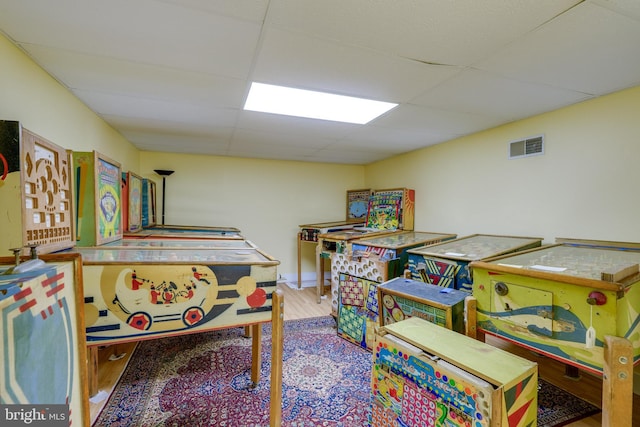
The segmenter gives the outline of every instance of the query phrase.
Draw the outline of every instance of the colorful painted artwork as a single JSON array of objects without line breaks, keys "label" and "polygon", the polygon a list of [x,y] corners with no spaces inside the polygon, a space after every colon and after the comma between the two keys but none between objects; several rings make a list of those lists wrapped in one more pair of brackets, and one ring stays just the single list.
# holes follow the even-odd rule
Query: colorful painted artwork
[{"label": "colorful painted artwork", "polygon": [[154,181],[147,179],[142,179],[142,215],[141,224],[143,228],[156,225],[157,220],[156,203],[156,184]]},{"label": "colorful painted artwork", "polygon": [[477,300],[478,327],[486,333],[504,338],[516,344],[529,348],[570,365],[598,374],[603,374],[605,335],[629,339],[633,348],[634,364],[640,363],[640,283],[639,275],[640,251],[565,245],[551,245],[520,254],[516,253],[487,261],[471,263],[474,273],[473,295]]},{"label": "colorful painted artwork", "polygon": [[380,304],[379,319],[381,327],[393,323],[412,317],[417,317],[457,332],[464,333],[464,305],[465,299],[469,295],[465,292],[448,288],[447,289],[401,277],[399,277],[388,281],[378,286]]},{"label": "colorful painted artwork", "polygon": [[534,363],[458,333],[418,318],[411,318],[383,327],[373,351],[374,361],[372,369],[372,427],[387,426],[400,427],[451,426],[478,427],[496,425],[508,425],[514,427],[525,427],[535,424],[537,417],[537,365]]},{"label": "colorful painted artwork", "polygon": [[371,350],[375,341],[375,334],[378,322],[378,306],[377,283],[371,281],[366,279],[359,278],[346,274],[340,274],[339,284],[340,296],[338,305],[337,328],[338,335],[364,348]]},{"label": "colorful painted artwork", "polygon": [[120,213],[121,211],[120,174],[120,170],[118,165],[111,163],[102,158],[97,158],[96,193],[98,196],[98,228],[99,244],[119,238],[122,234]]},{"label": "colorful painted artwork", "polygon": [[255,323],[271,321],[271,297],[276,288],[277,273],[276,269],[279,262],[256,249],[114,249],[100,248],[77,248],[82,255],[85,286],[85,318],[88,343],[101,345],[180,334]]},{"label": "colorful painted artwork", "polygon": [[142,228],[142,187],[143,183],[142,178],[135,174],[128,171],[128,186],[127,190],[128,210],[128,231],[134,232]]},{"label": "colorful painted artwork", "polygon": [[72,152],[76,184],[76,246],[93,246],[102,244],[122,238],[123,233],[122,220],[121,177],[120,164],[94,151],[92,152]]},{"label": "colorful painted artwork", "polygon": [[366,228],[389,230],[401,229],[406,230],[413,230],[414,226],[415,206],[415,191],[411,189],[401,188],[395,189],[375,190],[370,197],[366,221]]},{"label": "colorful painted artwork", "polygon": [[371,189],[365,189],[361,190],[347,190],[347,221],[352,222],[358,222],[365,221],[367,216],[369,200],[372,193]]},{"label": "colorful painted artwork", "polygon": [[397,230],[400,226],[400,220],[402,201],[402,193],[376,193],[370,198],[369,202],[366,227],[381,230]]},{"label": "colorful painted artwork", "polygon": [[473,280],[469,265],[472,261],[484,259],[537,247],[541,245],[543,238],[511,236],[490,235],[474,234],[441,243],[408,250],[408,265],[412,279],[439,286],[452,288],[471,293]]},{"label": "colorful painted artwork", "polygon": [[82,285],[79,281],[80,258],[76,255],[45,255],[49,261],[23,273],[11,274],[10,258],[0,258],[0,342],[0,404],[69,405],[68,424],[75,426],[89,425],[86,351],[83,320],[81,315]]},{"label": "colorful painted artwork", "polygon": [[74,243],[72,230],[71,179],[68,156],[66,150],[23,128],[18,121],[0,121],[0,213],[4,219],[0,224],[0,252],[8,253],[11,248],[38,245],[38,253],[42,254],[72,247]]}]

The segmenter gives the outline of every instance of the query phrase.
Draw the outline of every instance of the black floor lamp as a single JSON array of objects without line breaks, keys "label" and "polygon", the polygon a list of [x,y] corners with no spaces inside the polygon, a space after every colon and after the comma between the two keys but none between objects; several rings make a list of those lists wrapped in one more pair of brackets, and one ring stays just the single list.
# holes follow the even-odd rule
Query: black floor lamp
[{"label": "black floor lamp", "polygon": [[162,176],[162,225],[165,225],[165,195],[166,181],[166,177],[169,176],[175,172],[171,170],[163,170],[157,169],[159,170],[154,170],[158,175]]}]

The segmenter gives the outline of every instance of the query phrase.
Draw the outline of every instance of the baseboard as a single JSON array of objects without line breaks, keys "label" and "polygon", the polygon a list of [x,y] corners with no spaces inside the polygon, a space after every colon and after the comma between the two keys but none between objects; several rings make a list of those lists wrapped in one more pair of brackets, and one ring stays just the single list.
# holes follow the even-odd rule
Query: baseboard
[{"label": "baseboard", "polygon": [[[279,275],[279,278],[278,282],[285,281],[291,283],[297,283],[298,279],[297,273],[285,273]],[[301,273],[301,279],[303,282],[310,281],[315,281],[317,276],[315,272]],[[331,281],[331,274],[328,270],[325,274],[325,281]]]}]

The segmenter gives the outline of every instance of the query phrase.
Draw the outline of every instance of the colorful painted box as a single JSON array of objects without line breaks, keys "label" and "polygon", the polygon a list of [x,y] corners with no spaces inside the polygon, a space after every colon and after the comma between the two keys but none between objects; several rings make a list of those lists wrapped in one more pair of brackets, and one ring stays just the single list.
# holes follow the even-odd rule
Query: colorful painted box
[{"label": "colorful painted box", "polygon": [[84,310],[88,345],[102,345],[141,340],[272,321],[272,293],[276,290],[277,270],[278,261],[256,249],[172,249],[108,248],[75,248],[82,255],[85,286]]},{"label": "colorful painted box", "polygon": [[417,317],[446,328],[461,333],[465,332],[465,320],[464,316],[465,300],[469,295],[468,293],[450,288],[445,288],[406,278],[399,277],[378,285],[379,315],[379,325],[384,326],[401,321],[406,318]]},{"label": "colorful painted box", "polygon": [[358,190],[347,190],[346,197],[346,220],[350,222],[362,222],[366,221],[369,201],[372,193],[372,189],[362,189]]},{"label": "colorful painted box", "polygon": [[95,151],[90,152],[72,152],[74,174],[76,185],[75,191],[76,203],[76,245],[81,246],[95,246],[122,238],[123,233],[122,218],[121,173],[120,164]]},{"label": "colorful painted box", "polygon": [[368,210],[366,218],[366,227],[375,229],[414,230],[415,210],[415,190],[404,188],[398,188],[392,189],[375,190],[369,200]]},{"label": "colorful painted box", "polygon": [[[66,150],[22,127],[18,121],[2,121],[0,123],[0,213],[3,219],[0,223],[0,252],[8,256],[13,248],[23,248],[27,246],[37,246],[37,253],[48,253],[73,247],[75,243],[73,230],[72,195],[72,181],[69,157]],[[24,254],[30,253],[28,249],[23,249]]]},{"label": "colorful painted box", "polygon": [[632,343],[634,364],[640,362],[640,274],[638,268],[640,261],[640,251],[609,248],[556,244],[529,251],[471,263],[474,271],[473,295],[477,300],[477,317],[479,330],[505,339],[575,367],[599,374],[603,373],[605,336],[623,337]]},{"label": "colorful painted box", "polygon": [[345,274],[339,274],[340,288],[340,294],[338,298],[337,323],[337,334],[343,338],[366,349],[371,350],[375,342],[375,337],[378,324],[378,299],[377,286],[379,283]]},{"label": "colorful painted box", "polygon": [[[324,233],[318,235],[318,243],[316,247],[316,278],[317,302],[320,303],[321,297],[324,291],[324,260],[331,262],[333,254],[346,254],[351,252],[351,244],[354,240],[366,238],[371,238],[394,233],[402,232],[398,230],[377,230],[369,229],[356,228]],[[332,293],[338,289],[338,282],[333,280],[333,273],[331,273],[331,285]],[[332,303],[338,301],[332,297]],[[337,307],[334,303],[333,308]],[[330,270],[333,271],[333,265]]]},{"label": "colorful painted box", "polygon": [[157,222],[156,197],[156,183],[152,180],[144,178],[142,180],[142,228],[155,226]]},{"label": "colorful painted box", "polygon": [[492,235],[475,234],[441,243],[409,250],[409,267],[411,278],[435,285],[462,290],[470,293],[472,289],[472,273],[469,267],[470,262],[541,246],[542,238]]},{"label": "colorful painted box", "polygon": [[345,252],[335,252],[331,254],[331,285],[332,312],[337,314],[339,285],[339,279],[338,275],[343,273],[381,283],[393,278],[401,276],[408,267],[408,249],[454,239],[456,234],[406,231],[397,231],[395,232],[353,240],[345,243],[349,249]]},{"label": "colorful painted box", "polygon": [[122,222],[123,230],[130,232],[134,232],[142,229],[142,196],[143,182],[142,177],[132,172],[122,172],[122,182],[121,191],[122,203]]},{"label": "colorful painted box", "polygon": [[535,425],[537,420],[537,397],[538,375],[537,364],[466,336],[418,318],[414,317],[382,327],[374,350],[371,385],[372,401],[371,427],[390,426],[394,427],[469,426],[477,427],[498,425],[520,427]]},{"label": "colorful painted box", "polygon": [[[22,260],[17,269],[14,259],[6,257],[0,258],[0,371],[0,405],[60,405],[64,410],[63,414],[66,425],[81,426],[90,426],[90,418],[88,388],[87,355],[82,311],[83,297],[83,288],[80,257],[76,254],[48,254],[37,260]],[[30,424],[13,418],[15,424]],[[55,410],[47,408],[48,414],[55,414]],[[49,424],[36,421],[34,425]]]}]

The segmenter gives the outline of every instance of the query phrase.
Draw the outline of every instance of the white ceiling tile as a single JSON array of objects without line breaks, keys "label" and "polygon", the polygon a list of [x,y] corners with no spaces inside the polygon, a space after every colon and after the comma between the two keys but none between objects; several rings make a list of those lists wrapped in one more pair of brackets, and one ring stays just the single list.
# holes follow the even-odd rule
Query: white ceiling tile
[{"label": "white ceiling tile", "polygon": [[342,0],[272,0],[268,16],[269,22],[274,26],[337,41],[346,45],[366,47],[408,58],[435,63],[455,65],[468,65],[478,60],[576,4],[580,0],[520,0],[516,2],[508,0],[464,0],[450,1],[432,0],[410,1],[384,1],[356,0],[346,2]]},{"label": "white ceiling tile", "polygon": [[318,134],[294,134],[284,131],[280,132],[276,131],[262,132],[241,129],[237,129],[233,136],[232,145],[235,148],[239,146],[254,146],[280,148],[296,148],[294,147],[316,150],[325,147],[335,140]]},{"label": "white ceiling tile", "polygon": [[633,18],[640,21],[640,2],[637,0],[590,0],[594,3],[606,8],[608,8],[616,12]]},{"label": "white ceiling tile", "polygon": [[228,148],[227,138],[219,138],[202,136],[184,135],[169,134],[156,132],[147,132],[125,131],[122,135],[142,146],[147,146],[151,147],[155,146],[164,148],[181,147],[184,149],[205,149],[209,152],[216,150],[221,153],[225,153]]},{"label": "white ceiling tile", "polygon": [[580,7],[574,8],[487,59],[475,65],[479,68],[492,71],[517,80],[538,83],[596,95],[602,95],[640,83],[640,57],[639,53],[640,29],[640,22],[593,4],[585,3]]},{"label": "white ceiling tile", "polygon": [[240,111],[237,124],[238,129],[258,131],[263,133],[272,131],[285,132],[295,135],[303,136],[307,135],[321,135],[328,138],[334,138],[343,136],[355,128],[362,125],[305,118],[264,113],[249,111]]},{"label": "white ceiling tile", "polygon": [[339,94],[390,102],[406,102],[418,93],[434,86],[459,72],[461,68],[430,65],[366,49],[342,45],[335,42],[272,28],[265,32],[263,42],[254,67],[253,79],[259,82],[282,85],[311,90],[316,90]]},{"label": "white ceiling tile", "polygon": [[493,127],[502,122],[498,118],[475,114],[453,111],[441,110],[433,108],[413,105],[400,105],[384,116],[374,121],[375,126],[406,130],[413,132],[432,132],[438,134],[454,134],[463,135],[479,131]]},{"label": "white ceiling tile", "polygon": [[29,47],[29,54],[50,73],[70,89],[162,100],[231,108],[242,108],[242,101],[246,88],[246,81],[220,76],[165,67],[161,67],[109,58],[76,53],[64,50],[34,45]]},{"label": "white ceiling tile", "polygon": [[479,114],[497,118],[506,121],[531,116],[585,100],[590,97],[582,93],[546,85],[521,82],[500,76],[496,74],[479,70],[467,69],[449,80],[412,100],[412,104],[419,105],[464,113]]},{"label": "white ceiling tile", "polygon": [[27,50],[29,44],[49,46],[89,54],[189,70],[197,70],[232,77],[246,78],[260,36],[260,24],[203,12],[153,0],[111,0],[107,2],[96,0],[86,0],[79,2],[71,0],[58,0],[55,7],[44,7],[40,0],[21,0],[17,6],[0,15],[0,27]]},{"label": "white ceiling tile", "polygon": [[217,0],[213,1],[209,0],[155,0],[158,1],[173,4],[177,6],[198,10],[251,21],[258,22],[263,21],[269,4],[269,0]]},{"label": "white ceiling tile", "polygon": [[[365,165],[377,161],[382,160],[389,157],[389,153],[384,151],[377,151],[369,149],[363,149],[359,150],[346,147],[333,146],[319,151],[314,155],[316,161],[321,161],[333,163]],[[307,161],[315,161],[312,159],[307,159]]]},{"label": "white ceiling tile", "polygon": [[456,138],[458,135],[452,133],[448,134],[436,133],[426,129],[418,131],[410,131],[403,128],[387,128],[378,126],[368,125],[351,133],[339,141],[344,145],[357,148],[374,148],[378,150],[388,149],[389,152],[400,153],[413,150],[431,145]]},{"label": "white ceiling tile", "polygon": [[215,124],[219,126],[234,126],[238,111],[212,107],[206,108],[196,105],[134,97],[83,91],[74,91],[75,95],[84,102],[93,110],[101,114],[113,116],[127,116],[142,119],[153,119],[161,121],[201,124]]}]

